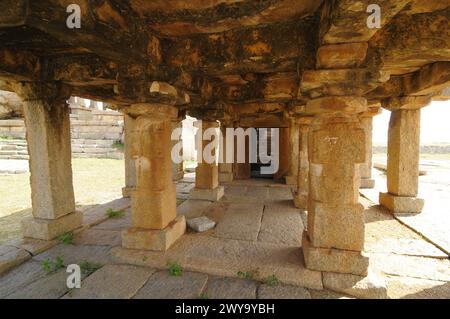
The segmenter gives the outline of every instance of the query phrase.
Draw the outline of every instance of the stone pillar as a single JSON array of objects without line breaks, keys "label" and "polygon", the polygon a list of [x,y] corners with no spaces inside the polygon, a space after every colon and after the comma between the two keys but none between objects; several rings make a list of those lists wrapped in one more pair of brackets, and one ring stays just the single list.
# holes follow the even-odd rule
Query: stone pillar
[{"label": "stone pillar", "polygon": [[299,153],[299,127],[294,117],[290,118],[289,137],[289,159],[290,157],[288,174],[289,175],[285,176],[285,181],[287,185],[293,185],[293,186],[297,185],[298,179],[298,169],[299,159],[298,161]]},{"label": "stone pillar", "polygon": [[360,165],[360,171],[361,179],[360,188],[364,189],[375,188],[375,181],[372,177],[372,155],[373,151],[372,146],[373,124],[373,116],[380,114],[380,107],[369,108],[368,111],[360,115],[360,120],[361,124],[365,131],[366,139],[366,162]]},{"label": "stone pillar", "polygon": [[364,220],[363,207],[359,202],[359,187],[360,177],[358,164],[365,162],[365,131],[360,125],[357,114],[367,109],[366,99],[354,97],[328,97],[310,101],[307,105],[307,111],[316,114],[309,133],[308,144],[310,165],[309,180],[308,224],[303,236],[302,244],[305,261],[307,268],[317,270],[366,276],[368,271],[369,260],[362,252],[364,248]]},{"label": "stone pillar", "polygon": [[420,213],[424,205],[424,200],[417,198],[418,192],[419,165],[420,151],[420,108],[424,104],[404,104],[401,108],[392,110],[389,126],[388,139],[387,180],[388,193],[380,193],[379,203],[386,207],[394,213]]},{"label": "stone pillar", "polygon": [[[224,187],[219,185],[218,172],[219,174],[217,159],[214,160],[213,163],[207,163],[203,157],[203,153],[205,149],[214,139],[219,137],[219,123],[216,121],[199,121],[194,124],[199,127],[197,138],[197,143],[198,151],[197,149],[198,164],[196,171],[195,187],[191,192],[190,199],[196,199],[214,201],[218,201],[224,194]],[[216,136],[210,140],[207,140],[204,136],[205,131],[209,129],[216,129]],[[218,148],[219,141],[217,139],[217,147],[213,147],[212,154],[215,154]],[[211,145],[208,147],[212,147],[212,143]]]},{"label": "stone pillar", "polygon": [[308,146],[308,134],[313,117],[300,117],[297,121],[299,129],[299,151],[298,162],[297,191],[294,198],[294,203],[296,207],[302,209],[306,210],[307,208],[309,188],[309,169]]},{"label": "stone pillar", "polygon": [[179,238],[185,233],[186,225],[184,216],[176,217],[176,190],[172,178],[171,143],[172,121],[177,115],[177,109],[171,106],[165,105],[142,104],[133,106],[127,112],[138,112],[132,135],[132,154],[135,163],[136,177],[136,187],[132,194],[131,206],[132,210],[132,227],[122,232],[122,244],[124,248],[165,251]]},{"label": "stone pillar", "polygon": [[[182,180],[184,177],[184,173],[183,160],[179,163],[172,162],[173,180],[176,181]],[[182,120],[180,119],[176,119],[178,120],[172,121],[172,131],[176,129],[182,129]],[[182,141],[182,137],[180,134],[180,139],[178,140],[172,140],[172,146],[173,148],[177,144],[181,146],[181,151],[179,152],[181,156],[183,156]]]},{"label": "stone pillar", "polygon": [[82,212],[75,212],[75,203],[72,179],[71,152],[70,121],[70,110],[66,102],[70,95],[64,88],[56,84],[17,84],[16,92],[22,97],[27,134],[26,135],[29,155],[30,177],[33,216],[22,221],[23,237],[50,240],[80,227],[82,223]]},{"label": "stone pillar", "polygon": [[220,144],[221,149],[220,152],[220,156],[221,160],[218,165],[219,169],[219,181],[220,183],[225,182],[229,182],[233,181],[234,177],[233,168],[233,163],[228,163],[226,162],[227,152],[226,137],[227,139],[226,128],[228,127],[227,123],[223,122],[220,128],[221,130],[221,136],[222,140]]},{"label": "stone pillar", "polygon": [[136,185],[136,178],[135,165],[132,154],[132,149],[131,151],[133,141],[132,140],[132,133],[134,129],[136,119],[127,114],[124,114],[124,148],[125,170],[125,181],[126,185],[122,190],[123,197],[131,197],[131,192],[135,189]]}]

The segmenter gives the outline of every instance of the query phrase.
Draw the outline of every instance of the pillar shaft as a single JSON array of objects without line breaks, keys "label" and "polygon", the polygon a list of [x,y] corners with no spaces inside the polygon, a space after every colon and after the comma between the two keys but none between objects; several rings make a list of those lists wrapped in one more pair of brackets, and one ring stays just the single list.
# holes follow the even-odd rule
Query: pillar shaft
[{"label": "pillar shaft", "polygon": [[365,163],[361,164],[360,166],[361,184],[361,188],[373,188],[375,183],[372,177],[372,154],[373,150],[372,145],[373,123],[373,117],[361,117],[361,125],[365,131],[366,143],[366,153],[365,157],[366,159]]},{"label": "pillar shaft", "polygon": [[303,117],[299,119],[299,147],[298,166],[297,187],[297,191],[294,199],[295,207],[303,209],[307,209],[308,198],[309,188],[309,169],[308,146],[308,135],[311,123],[312,118]]},{"label": "pillar shaft", "polygon": [[293,117],[290,121],[289,134],[289,167],[288,174],[285,179],[287,185],[296,185],[298,181],[299,159],[298,161],[299,155],[299,145],[300,133],[299,126],[296,120]]},{"label": "pillar shaft", "polygon": [[136,173],[134,160],[132,156],[132,133],[134,129],[135,122],[136,120],[128,114],[124,114],[124,148],[125,170],[125,182],[126,184],[122,191],[124,197],[131,197],[131,192],[135,189],[136,185]]},{"label": "pillar shaft", "polygon": [[33,217],[22,222],[24,236],[41,239],[49,240],[81,226],[81,213],[75,211],[75,203],[72,179],[71,152],[70,121],[70,110],[66,102],[69,95],[64,94],[62,87],[55,85],[25,84],[17,89],[18,93],[24,99],[24,114],[27,131],[27,139],[28,151],[30,158],[29,162],[31,177],[30,177]]},{"label": "pillar shaft", "polygon": [[[183,161],[179,162],[172,161],[173,180],[176,181],[182,180],[184,176],[184,172]],[[172,140],[172,147],[174,147],[177,145],[181,146],[181,150],[178,153],[179,156],[183,157],[183,151],[182,136],[180,133],[180,137],[179,140]],[[176,119],[178,120],[172,121],[172,132],[177,129],[180,130],[182,129],[182,120],[180,119]]]},{"label": "pillar shaft", "polygon": [[227,125],[224,123],[222,123],[220,128],[221,130],[221,136],[222,140],[220,144],[221,149],[220,150],[220,161],[218,165],[219,169],[219,182],[230,182],[234,179],[233,172],[233,163],[227,163],[227,151],[227,131],[226,133]]}]

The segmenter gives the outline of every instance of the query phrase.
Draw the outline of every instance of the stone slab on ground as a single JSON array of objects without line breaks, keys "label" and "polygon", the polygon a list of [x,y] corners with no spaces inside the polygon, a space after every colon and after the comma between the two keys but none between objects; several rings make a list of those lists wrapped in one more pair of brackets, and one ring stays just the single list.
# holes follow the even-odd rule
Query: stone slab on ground
[{"label": "stone slab on ground", "polygon": [[46,276],[46,272],[43,268],[40,262],[32,261],[33,260],[26,262],[2,275],[0,278],[0,298],[3,298],[23,288],[34,281]]},{"label": "stone slab on ground", "polygon": [[131,220],[131,212],[128,208],[125,212],[125,216],[113,218],[109,218],[102,222],[92,227],[92,229],[98,229],[116,231],[120,231],[125,230],[131,227],[132,223]]},{"label": "stone slab on ground", "polygon": [[126,210],[130,207],[131,203],[129,198],[119,198],[115,200],[104,204],[98,205],[85,211],[83,215],[83,225],[87,225],[92,226],[102,222],[108,219],[107,212],[109,208],[115,211]]},{"label": "stone slab on ground", "polygon": [[58,244],[58,241],[55,240],[51,241],[27,238],[21,238],[23,239],[18,239],[7,243],[6,245],[24,249],[34,256],[41,253]]},{"label": "stone slab on ground", "polygon": [[316,290],[310,289],[309,291],[311,295],[312,299],[355,299],[355,297],[350,296],[337,292],[326,289],[320,290]]},{"label": "stone slab on ground", "polygon": [[290,188],[272,187],[268,189],[268,201],[293,201],[293,196],[292,189]]},{"label": "stone slab on ground", "polygon": [[148,281],[138,292],[133,299],[196,299],[200,297],[206,285],[208,278],[209,277],[205,274],[183,271],[181,276],[171,276],[168,271],[159,271],[152,275]]},{"label": "stone slab on ground", "polygon": [[111,247],[107,246],[79,245],[68,245],[60,244],[32,258],[35,260],[41,262],[48,259],[55,260],[59,255],[63,260],[64,265],[75,264],[79,264],[84,261],[104,265],[110,262],[110,256],[109,252]]},{"label": "stone slab on ground", "polygon": [[436,281],[406,277],[399,277],[395,276],[387,279],[388,294],[389,298],[396,299],[450,299],[450,282]]},{"label": "stone slab on ground", "polygon": [[155,271],[154,269],[127,265],[106,265],[92,274],[83,281],[81,289],[74,289],[63,298],[84,299],[130,299],[140,290]]},{"label": "stone slab on ground", "polygon": [[208,217],[202,216],[203,217],[199,217],[187,220],[187,224],[189,228],[197,232],[204,232],[214,228],[216,224],[213,220],[209,219]]},{"label": "stone slab on ground", "polygon": [[205,293],[206,297],[210,299],[256,299],[257,282],[252,281],[233,278],[218,277],[220,278],[210,278]]},{"label": "stone slab on ground", "polygon": [[194,218],[202,216],[204,211],[207,207],[211,205],[211,202],[208,201],[198,200],[189,199],[187,200],[177,207],[177,215],[183,215],[188,219]]},{"label": "stone slab on ground", "polygon": [[60,298],[67,293],[68,289],[66,280],[67,281],[68,274],[64,269],[55,273],[47,275],[33,282],[22,289],[19,290],[10,295],[7,296],[7,299],[56,299]]},{"label": "stone slab on ground", "polygon": [[116,262],[147,266],[162,269],[167,268],[167,261],[176,261],[187,271],[201,272],[218,276],[236,277],[238,272],[242,271],[257,272],[256,280],[263,280],[270,276],[275,275],[281,283],[297,285],[313,289],[323,289],[321,272],[306,269],[300,248],[282,246],[261,242],[243,241],[219,238],[193,233],[188,233],[169,250],[165,253],[148,251],[130,250],[119,247],[112,248],[111,252]]},{"label": "stone slab on ground", "polygon": [[82,232],[81,232],[74,237],[74,244],[79,245],[87,245],[108,246],[118,246],[122,244],[121,232],[119,231],[98,229],[88,229]]},{"label": "stone slab on ground", "polygon": [[311,299],[311,295],[309,291],[303,287],[288,285],[280,285],[272,286],[263,284],[258,287],[258,299]]},{"label": "stone slab on ground", "polygon": [[261,227],[258,236],[258,241],[282,244],[288,246],[301,247],[301,234],[303,233],[304,227],[300,213],[300,210],[293,206],[292,202],[287,203],[273,203],[265,205],[264,211],[261,223]]},{"label": "stone slab on ground", "polygon": [[0,275],[17,266],[23,263],[32,257],[25,249],[9,246],[1,245],[0,248]]},{"label": "stone slab on ground", "polygon": [[219,221],[215,229],[215,236],[222,238],[241,240],[257,241],[259,232],[261,225],[261,221],[263,214],[264,207],[262,204],[252,203],[230,203],[223,216],[223,219]]}]

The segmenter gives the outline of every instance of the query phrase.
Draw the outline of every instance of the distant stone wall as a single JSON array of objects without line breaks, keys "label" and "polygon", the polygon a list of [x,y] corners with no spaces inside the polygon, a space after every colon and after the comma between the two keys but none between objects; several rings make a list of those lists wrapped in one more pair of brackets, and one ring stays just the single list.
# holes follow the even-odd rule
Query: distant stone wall
[{"label": "distant stone wall", "polygon": [[[441,144],[439,145],[422,145],[420,148],[420,153],[423,154],[450,154],[450,144]],[[383,154],[387,153],[387,146],[374,146],[373,149],[373,153],[378,154]]]}]

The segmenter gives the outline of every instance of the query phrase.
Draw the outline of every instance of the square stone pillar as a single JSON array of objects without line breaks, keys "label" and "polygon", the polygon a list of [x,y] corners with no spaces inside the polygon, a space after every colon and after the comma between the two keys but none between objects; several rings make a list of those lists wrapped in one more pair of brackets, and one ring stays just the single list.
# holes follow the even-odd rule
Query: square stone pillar
[{"label": "square stone pillar", "polygon": [[[195,188],[191,191],[190,198],[195,199],[214,201],[220,200],[224,194],[224,187],[219,185],[219,172],[216,154],[219,144],[219,123],[216,121],[199,121],[194,124],[199,128],[197,135],[197,160],[198,164],[196,170]],[[210,164],[203,154],[206,153],[210,154],[215,157]],[[209,136],[205,135],[205,131],[207,134],[214,132],[214,136]]]},{"label": "square stone pillar", "polygon": [[361,126],[356,115],[358,111],[367,109],[366,100],[361,98],[343,97],[332,97],[313,100],[307,104],[307,112],[318,112],[309,131],[308,144],[310,165],[309,172],[309,194],[307,231],[303,233],[302,247],[307,268],[317,270],[367,276],[369,260],[362,252],[364,248],[364,220],[363,207],[359,202],[359,185],[360,179],[359,164],[365,162],[365,131]]},{"label": "square stone pillar", "polygon": [[375,187],[375,181],[372,177],[372,164],[373,150],[372,146],[373,124],[373,117],[381,113],[380,111],[380,107],[372,107],[366,112],[360,115],[360,121],[362,126],[365,131],[366,141],[366,162],[360,165],[360,173],[361,177],[360,188],[365,189],[370,189]]},{"label": "square stone pillar", "polygon": [[220,160],[218,165],[219,169],[219,181],[220,183],[225,182],[232,182],[234,178],[233,167],[233,163],[228,163],[226,162],[227,154],[227,139],[226,141],[227,136],[226,129],[228,126],[227,127],[226,123],[222,123],[220,127],[221,131],[221,138],[222,140],[220,144],[221,149],[220,150]]},{"label": "square stone pillar", "polygon": [[135,165],[131,150],[133,141],[132,140],[132,133],[134,129],[136,119],[127,114],[124,114],[124,148],[125,170],[125,180],[126,186],[122,190],[123,197],[131,197],[131,192],[135,189],[136,185],[136,178]]},{"label": "square stone pillar", "polygon": [[[172,161],[173,180],[176,181],[182,180],[184,177],[184,172],[183,161],[182,161],[178,163],[174,161]],[[172,140],[172,147],[178,145],[182,148],[178,152],[182,159],[183,153],[183,148],[181,131],[180,131],[179,140]],[[176,119],[178,120],[172,121],[172,133],[175,130],[182,130],[182,120],[180,119]]]},{"label": "square stone pillar", "polygon": [[389,125],[388,140],[387,179],[387,193],[380,193],[380,204],[386,207],[394,213],[420,213],[424,205],[424,199],[417,199],[418,189],[419,169],[420,147],[420,109],[399,109],[392,111]]},{"label": "square stone pillar", "polygon": [[299,129],[299,145],[298,168],[297,185],[297,189],[296,193],[294,197],[294,203],[296,207],[302,209],[307,210],[309,187],[309,169],[308,146],[308,135],[311,123],[313,119],[312,117],[300,117],[297,121]]},{"label": "square stone pillar", "polygon": [[128,112],[136,112],[137,114],[132,136],[132,155],[134,159],[136,175],[136,187],[131,196],[132,222],[132,227],[122,232],[122,244],[124,248],[161,251],[165,251],[179,238],[185,233],[186,223],[184,217],[176,217],[176,189],[172,179],[171,140],[172,125],[171,120],[177,116],[177,109],[171,106],[165,105],[141,104],[132,107]]},{"label": "square stone pillar", "polygon": [[294,117],[290,119],[289,136],[289,167],[288,174],[285,178],[285,184],[294,186],[297,185],[298,179],[299,159],[298,161],[299,155],[299,143],[300,133],[298,124]]},{"label": "square stone pillar", "polygon": [[70,96],[69,92],[65,92],[64,88],[56,84],[32,84],[18,84],[16,91],[23,99],[24,114],[27,133],[26,137],[30,159],[29,162],[31,177],[30,177],[33,217],[27,218],[22,221],[23,236],[36,239],[51,240],[63,234],[80,227],[82,223],[82,212],[75,212],[75,203],[72,179],[70,123],[70,110],[66,101]]}]

